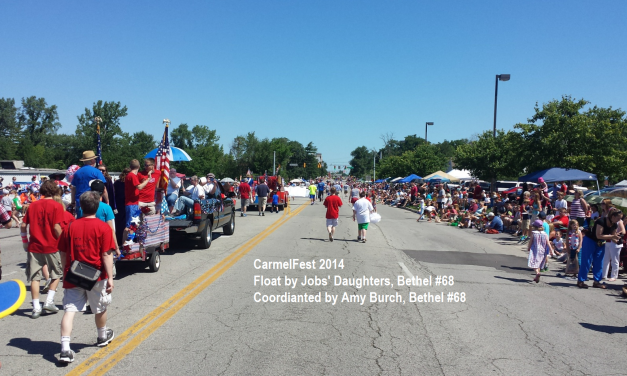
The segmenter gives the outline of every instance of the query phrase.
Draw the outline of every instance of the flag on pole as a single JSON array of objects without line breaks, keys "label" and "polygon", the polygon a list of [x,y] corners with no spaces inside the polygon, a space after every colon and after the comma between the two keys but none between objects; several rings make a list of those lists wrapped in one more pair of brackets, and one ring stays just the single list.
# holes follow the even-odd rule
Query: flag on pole
[{"label": "flag on pole", "polygon": [[168,133],[169,125],[167,122],[164,132],[163,137],[156,154],[156,162],[155,166],[161,173],[161,174],[158,186],[160,188],[167,192],[168,185],[169,181],[170,164],[170,147]]},{"label": "flag on pole", "polygon": [[97,124],[97,150],[96,154],[97,158],[96,159],[96,163],[97,165],[101,165],[102,164],[101,151],[101,141],[100,126],[98,121]]}]

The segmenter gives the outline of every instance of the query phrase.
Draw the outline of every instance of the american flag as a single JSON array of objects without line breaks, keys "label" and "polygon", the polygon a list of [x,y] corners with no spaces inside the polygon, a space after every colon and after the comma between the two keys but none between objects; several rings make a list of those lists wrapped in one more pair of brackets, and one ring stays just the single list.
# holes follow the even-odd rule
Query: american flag
[{"label": "american flag", "polygon": [[100,127],[98,122],[97,124],[97,148],[96,157],[97,155],[96,163],[97,165],[101,165],[102,164],[101,151],[101,142]]},{"label": "american flag", "polygon": [[169,180],[170,164],[170,147],[168,133],[169,125],[167,122],[166,125],[163,137],[156,154],[156,167],[161,173],[160,181],[159,182],[158,187],[163,189],[164,191],[168,191],[167,190]]}]

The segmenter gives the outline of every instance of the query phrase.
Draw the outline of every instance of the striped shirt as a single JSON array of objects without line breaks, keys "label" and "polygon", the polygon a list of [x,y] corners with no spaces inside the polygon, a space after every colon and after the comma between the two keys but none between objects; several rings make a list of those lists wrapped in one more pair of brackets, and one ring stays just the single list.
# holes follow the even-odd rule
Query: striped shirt
[{"label": "striped shirt", "polygon": [[570,208],[570,217],[573,218],[583,218],[585,217],[585,213],[584,208],[581,203],[582,198],[574,200],[572,201]]}]

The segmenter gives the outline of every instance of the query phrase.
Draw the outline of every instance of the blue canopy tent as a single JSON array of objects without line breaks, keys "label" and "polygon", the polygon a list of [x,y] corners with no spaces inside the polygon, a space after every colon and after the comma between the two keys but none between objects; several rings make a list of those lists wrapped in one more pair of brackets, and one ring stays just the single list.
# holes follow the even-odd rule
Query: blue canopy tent
[{"label": "blue canopy tent", "polygon": [[518,181],[525,182],[538,181],[539,178],[543,178],[546,183],[562,181],[593,180],[597,182],[597,190],[599,186],[597,178],[595,174],[575,169],[568,169],[555,167],[535,172],[519,177]]},{"label": "blue canopy tent", "polygon": [[415,180],[419,180],[422,179],[421,177],[414,174],[412,174],[398,181],[398,183],[407,183],[411,182]]}]

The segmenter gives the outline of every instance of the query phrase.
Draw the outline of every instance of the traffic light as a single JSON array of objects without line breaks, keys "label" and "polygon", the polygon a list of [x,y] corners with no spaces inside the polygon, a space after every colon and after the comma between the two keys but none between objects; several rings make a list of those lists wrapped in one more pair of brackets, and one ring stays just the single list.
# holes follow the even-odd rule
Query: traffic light
[{"label": "traffic light", "polygon": [[320,161],[318,164],[318,168],[321,168],[321,164]]},{"label": "traffic light", "polygon": [[305,164],[304,162],[303,167],[306,168],[306,163]]}]

